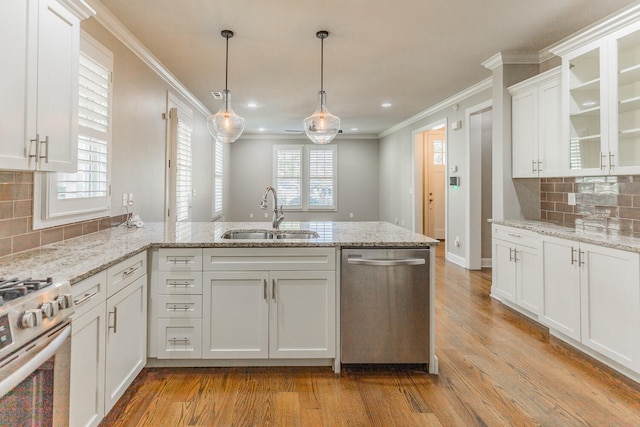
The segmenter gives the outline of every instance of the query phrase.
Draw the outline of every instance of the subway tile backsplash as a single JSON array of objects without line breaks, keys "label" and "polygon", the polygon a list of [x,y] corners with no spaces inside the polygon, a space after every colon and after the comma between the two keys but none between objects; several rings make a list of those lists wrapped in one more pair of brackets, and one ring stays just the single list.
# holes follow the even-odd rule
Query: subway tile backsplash
[{"label": "subway tile backsplash", "polygon": [[92,233],[101,230],[109,228],[114,224],[122,223],[126,219],[124,215],[111,218],[107,217],[94,220],[75,223],[67,225],[36,230],[32,229],[33,219],[33,203],[34,173],[27,172],[0,171],[0,257],[13,254],[71,238]]},{"label": "subway tile backsplash", "polygon": [[[573,177],[555,178],[541,178],[540,183],[541,219],[573,227],[581,231],[633,236],[640,237],[640,176],[632,176]],[[570,206],[568,202],[570,192],[575,194],[576,204]]]}]

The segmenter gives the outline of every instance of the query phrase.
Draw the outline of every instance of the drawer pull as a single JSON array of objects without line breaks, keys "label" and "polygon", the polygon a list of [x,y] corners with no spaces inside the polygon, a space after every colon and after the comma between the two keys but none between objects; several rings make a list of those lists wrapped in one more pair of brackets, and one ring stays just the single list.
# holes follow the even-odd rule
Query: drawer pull
[{"label": "drawer pull", "polygon": [[108,320],[110,319],[111,315],[112,313],[113,315],[113,325],[112,327],[109,323],[108,325],[108,329],[113,329],[113,334],[117,333],[117,307],[118,306],[114,307],[113,312],[109,312],[108,315]]},{"label": "drawer pull", "polygon": [[126,277],[130,275],[136,271],[141,267],[139,266],[134,266],[127,269],[123,272],[123,276]]},{"label": "drawer pull", "polygon": [[191,286],[191,282],[189,281],[170,281],[168,284],[169,287],[187,287]]},{"label": "drawer pull", "polygon": [[193,311],[192,305],[183,305],[185,306],[171,305],[173,306],[168,306],[167,309],[169,311]]},{"label": "drawer pull", "polygon": [[189,344],[190,342],[191,341],[187,338],[171,338],[168,340],[170,344],[179,344],[177,343],[184,344]]},{"label": "drawer pull", "polygon": [[187,264],[192,263],[192,258],[188,257],[167,257],[167,262],[171,264]]},{"label": "drawer pull", "polygon": [[523,236],[516,234],[508,233],[509,236],[516,238],[520,238]]},{"label": "drawer pull", "polygon": [[76,307],[85,303],[91,299],[99,293],[99,291],[97,291],[90,294],[86,294],[81,298],[77,300],[74,300],[74,304]]}]

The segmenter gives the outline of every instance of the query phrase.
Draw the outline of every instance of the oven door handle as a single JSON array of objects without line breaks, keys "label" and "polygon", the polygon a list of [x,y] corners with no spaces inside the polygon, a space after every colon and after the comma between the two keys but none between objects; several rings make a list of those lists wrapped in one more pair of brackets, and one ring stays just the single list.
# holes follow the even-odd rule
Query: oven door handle
[{"label": "oven door handle", "polygon": [[37,353],[0,382],[0,398],[12,390],[28,377],[32,373],[34,372],[49,359],[52,357],[71,335],[71,326],[69,324],[55,334],[58,334],[47,343],[45,347],[39,350],[35,349],[31,349],[25,354],[21,354],[17,357],[28,357],[30,352],[34,351]]}]

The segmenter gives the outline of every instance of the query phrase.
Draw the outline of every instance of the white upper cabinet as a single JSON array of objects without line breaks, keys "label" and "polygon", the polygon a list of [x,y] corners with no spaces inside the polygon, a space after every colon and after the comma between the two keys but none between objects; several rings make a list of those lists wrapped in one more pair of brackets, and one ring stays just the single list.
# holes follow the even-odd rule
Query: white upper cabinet
[{"label": "white upper cabinet", "polygon": [[562,122],[562,90],[561,71],[558,67],[514,85],[509,88],[512,98],[512,123],[513,149],[512,154],[513,178],[519,178],[561,175],[568,162],[568,156],[561,148]]},{"label": "white upper cabinet", "polygon": [[563,150],[570,155],[568,175],[640,174],[640,11],[635,8],[611,20],[596,31],[586,32],[555,47],[550,51],[561,56],[563,61],[562,70],[564,91],[563,102],[563,114],[565,122],[562,142]]},{"label": "white upper cabinet", "polygon": [[94,13],[82,0],[26,0],[22,1],[3,1],[0,19],[0,56],[12,59],[3,66],[3,72],[0,78],[0,113],[3,118],[3,125],[0,129],[0,169],[75,172],[77,167],[78,79],[80,21]]}]

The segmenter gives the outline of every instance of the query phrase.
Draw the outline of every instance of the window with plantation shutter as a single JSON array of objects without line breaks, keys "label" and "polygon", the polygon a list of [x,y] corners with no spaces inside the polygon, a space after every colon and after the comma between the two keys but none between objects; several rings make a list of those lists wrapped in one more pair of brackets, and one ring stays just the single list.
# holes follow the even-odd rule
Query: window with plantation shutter
[{"label": "window with plantation shutter", "polygon": [[192,192],[192,154],[191,145],[192,129],[189,123],[179,117],[177,128],[176,171],[176,221],[190,221],[190,215]]},{"label": "window with plantation shutter", "polygon": [[214,158],[214,164],[213,185],[214,189],[213,202],[213,211],[214,217],[222,215],[223,211],[223,188],[224,184],[223,180],[224,172],[224,147],[221,142],[215,141]]},{"label": "window with plantation shutter", "polygon": [[35,181],[36,194],[34,212],[40,211],[42,215],[34,215],[34,229],[64,224],[106,216],[110,215],[110,170],[112,87],[113,53],[83,31],[80,42],[79,71],[78,139],[77,173],[59,173],[45,174]]},{"label": "window with plantation shutter", "polygon": [[276,145],[274,149],[274,181],[278,196],[278,202],[286,208],[293,210],[337,210],[337,197],[336,193],[337,183],[337,146],[333,145],[328,146]]}]

